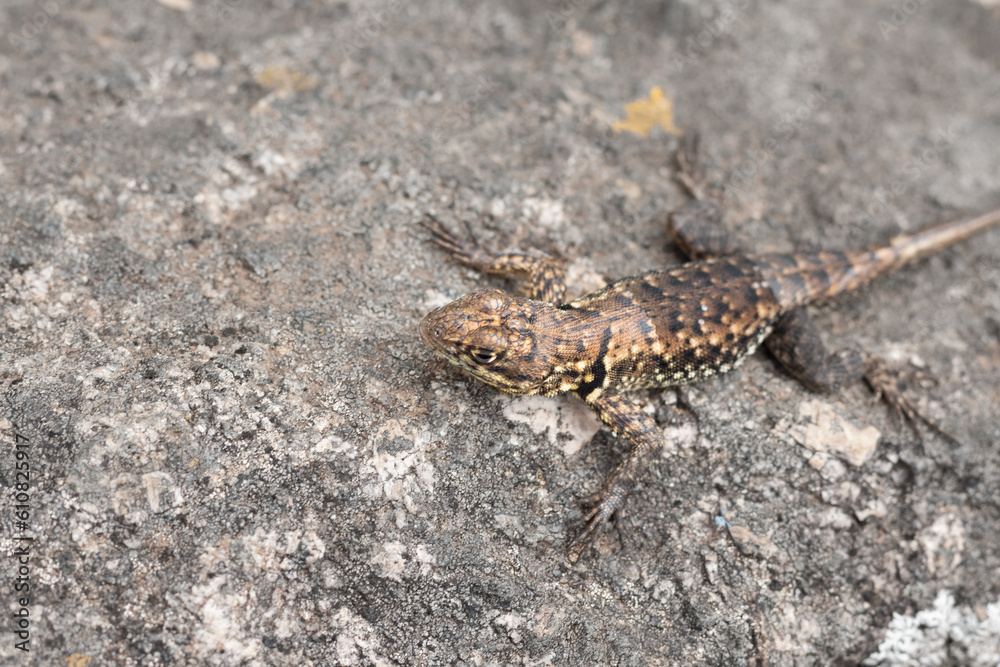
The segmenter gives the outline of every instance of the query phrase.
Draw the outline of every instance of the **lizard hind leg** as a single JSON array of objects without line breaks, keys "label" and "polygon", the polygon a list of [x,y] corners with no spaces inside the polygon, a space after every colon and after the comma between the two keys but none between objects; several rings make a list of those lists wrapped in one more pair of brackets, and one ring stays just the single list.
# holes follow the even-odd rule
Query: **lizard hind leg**
[{"label": "lizard hind leg", "polygon": [[749,244],[743,239],[726,231],[721,223],[721,210],[713,201],[721,201],[722,195],[721,189],[708,181],[701,170],[698,160],[698,138],[696,134],[683,141],[677,152],[676,158],[678,169],[674,177],[693,199],[668,216],[668,229],[675,242],[690,259],[701,259],[707,257],[750,253]]},{"label": "lizard hind leg", "polygon": [[812,390],[825,393],[834,391],[844,386],[864,379],[876,395],[886,402],[896,413],[901,415],[922,436],[917,424],[923,424],[952,443],[958,442],[934,421],[922,414],[913,402],[904,395],[900,386],[898,374],[882,359],[853,350],[830,353],[823,344],[819,334],[804,308],[800,307],[790,311],[780,318],[765,344],[773,355],[789,373]]},{"label": "lizard hind leg", "polygon": [[695,200],[687,203],[681,209],[669,215],[668,228],[675,242],[690,259],[699,259],[712,256],[721,256],[748,253],[748,243],[739,237],[726,231],[721,224],[721,212],[717,205],[707,201]]},{"label": "lizard hind leg", "polygon": [[866,366],[864,357],[858,351],[850,350],[831,353],[824,345],[818,331],[803,307],[797,307],[779,318],[765,344],[773,355],[789,373],[813,391],[826,393],[835,391],[841,387],[861,380],[865,377]]}]

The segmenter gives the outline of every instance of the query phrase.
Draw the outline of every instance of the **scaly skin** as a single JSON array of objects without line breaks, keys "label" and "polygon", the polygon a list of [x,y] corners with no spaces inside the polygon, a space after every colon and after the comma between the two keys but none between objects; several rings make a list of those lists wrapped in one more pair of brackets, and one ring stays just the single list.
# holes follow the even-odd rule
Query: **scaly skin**
[{"label": "scaly skin", "polygon": [[830,390],[863,377],[910,420],[928,422],[900,392],[894,378],[881,361],[850,352],[829,354],[812,330],[803,305],[851,291],[874,277],[1000,223],[1000,211],[937,226],[869,251],[755,255],[743,252],[739,243],[717,231],[718,210],[708,202],[694,201],[671,217],[672,233],[690,257],[705,257],[674,268],[628,277],[570,303],[563,303],[564,275],[559,263],[542,253],[492,253],[472,241],[459,240],[431,216],[424,223],[439,244],[459,262],[483,272],[522,279],[524,296],[509,295],[495,288],[474,292],[428,314],[419,326],[422,339],[439,356],[486,383],[513,395],[551,395],[574,392],[619,436],[630,442],[631,452],[595,494],[581,501],[586,508],[571,548],[582,546],[616,513],[662,444],[655,421],[621,393],[638,388],[667,387],[696,382],[734,369],[764,341],[780,361],[812,390]]}]

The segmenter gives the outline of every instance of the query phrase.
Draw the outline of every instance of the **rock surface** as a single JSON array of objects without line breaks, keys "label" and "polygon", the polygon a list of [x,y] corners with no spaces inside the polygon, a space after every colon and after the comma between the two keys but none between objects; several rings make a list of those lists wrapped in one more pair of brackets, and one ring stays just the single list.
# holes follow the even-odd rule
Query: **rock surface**
[{"label": "rock surface", "polygon": [[[767,250],[861,247],[940,219],[997,205],[1000,186],[1000,16],[988,3],[619,3],[283,2],[217,0],[128,3],[19,0],[0,7],[0,476],[6,489],[0,546],[6,556],[27,545],[29,653],[4,632],[0,662],[13,665],[371,665],[416,664],[849,665],[876,652],[894,611],[914,615],[949,590],[963,619],[1000,598],[1000,421],[1000,229],[884,279],[863,293],[815,311],[831,342],[881,353],[910,380],[909,392],[964,444],[918,438],[859,386],[835,396],[812,396],[761,354],[727,377],[683,390],[639,393],[665,429],[664,455],[629,502],[618,533],[602,533],[591,556],[570,564],[563,548],[577,497],[595,489],[624,453],[620,443],[562,402],[516,404],[431,358],[415,332],[423,313],[489,281],[444,260],[415,223],[429,210],[454,227],[467,219],[487,244],[557,251],[570,261],[575,288],[682,259],[664,231],[663,216],[685,200],[672,178],[675,136],[610,131],[627,104],[661,86],[682,132],[699,132],[709,176],[726,186],[727,224]],[[805,447],[809,414],[823,414],[823,432],[866,434],[862,454],[845,458],[836,446]],[[17,462],[28,461],[27,515],[17,515]],[[7,615],[22,608],[11,583],[2,600]],[[14,582],[19,564],[5,558],[4,581]]]}]

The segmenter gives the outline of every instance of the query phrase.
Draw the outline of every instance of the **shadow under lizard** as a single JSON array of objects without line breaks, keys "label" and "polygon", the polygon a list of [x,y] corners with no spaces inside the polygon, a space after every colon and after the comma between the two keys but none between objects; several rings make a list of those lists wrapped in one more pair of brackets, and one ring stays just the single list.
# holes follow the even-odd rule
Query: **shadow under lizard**
[{"label": "shadow under lizard", "polygon": [[420,324],[420,335],[433,352],[477,378],[510,394],[550,396],[571,391],[581,398],[615,434],[630,443],[630,452],[596,492],[580,501],[585,510],[569,548],[580,548],[616,513],[664,443],[654,419],[622,393],[635,389],[679,386],[731,371],[763,343],[789,372],[815,391],[829,391],[862,379],[912,422],[922,421],[935,428],[900,391],[893,374],[881,360],[852,351],[829,353],[811,323],[803,306],[848,292],[876,277],[1000,223],[1000,210],[938,225],[892,240],[889,245],[861,251],[766,254],[746,253],[740,243],[720,232],[718,207],[697,199],[670,216],[670,229],[677,243],[693,261],[671,268],[624,278],[571,302],[564,302],[564,271],[560,262],[540,251],[493,253],[472,240],[460,240],[431,215],[423,223],[437,241],[457,262],[489,274],[521,279],[521,297],[495,289],[476,291],[429,313]]}]

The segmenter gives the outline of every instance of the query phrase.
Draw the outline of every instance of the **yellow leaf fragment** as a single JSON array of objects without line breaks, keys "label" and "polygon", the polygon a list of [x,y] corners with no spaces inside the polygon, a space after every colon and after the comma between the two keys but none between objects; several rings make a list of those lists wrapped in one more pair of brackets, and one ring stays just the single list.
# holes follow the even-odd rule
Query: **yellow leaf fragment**
[{"label": "yellow leaf fragment", "polygon": [[648,99],[642,99],[631,102],[626,105],[626,118],[615,122],[612,127],[615,132],[628,131],[644,137],[648,137],[652,128],[658,126],[667,132],[677,135],[683,133],[673,123],[673,112],[671,100],[665,97],[661,89],[657,86],[652,88]]},{"label": "yellow leaf fragment", "polygon": [[287,92],[301,92],[315,87],[318,83],[317,79],[287,67],[276,66],[267,68],[257,73],[254,77],[255,82],[266,89]]},{"label": "yellow leaf fragment", "polygon": [[68,667],[84,667],[90,664],[93,659],[90,655],[77,653],[63,659],[67,663]]}]

